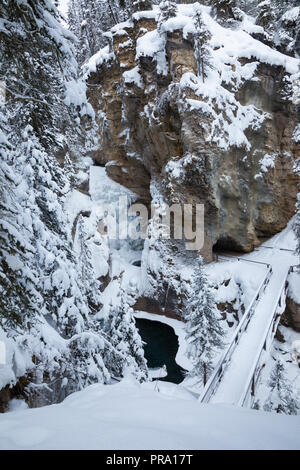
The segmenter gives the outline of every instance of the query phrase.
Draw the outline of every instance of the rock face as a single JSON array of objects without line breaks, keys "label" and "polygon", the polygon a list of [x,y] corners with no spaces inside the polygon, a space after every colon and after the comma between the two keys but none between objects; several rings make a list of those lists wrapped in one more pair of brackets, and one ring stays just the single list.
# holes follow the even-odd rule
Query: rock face
[{"label": "rock face", "polygon": [[[226,65],[234,78],[237,68],[256,70],[248,79],[244,79],[237,85],[237,78],[230,83],[222,82],[224,97],[228,89],[238,104],[233,106],[233,113],[238,117],[241,107],[255,106],[261,117],[258,123],[245,129],[248,145],[219,145],[217,138],[209,139],[208,135],[215,126],[213,113],[218,114],[218,119],[224,112],[217,107],[208,113],[194,103],[199,103],[199,95],[193,86],[193,77],[197,78],[192,34],[184,34],[180,28],[165,32],[163,53],[167,72],[160,73],[159,56],[147,51],[139,52],[141,45],[140,37],[155,31],[157,24],[149,13],[146,19],[139,15],[132,22],[112,29],[110,52],[88,76],[89,100],[96,112],[99,129],[99,148],[92,157],[98,164],[106,164],[108,176],[139,194],[141,201],[147,204],[151,203],[150,180],[155,182],[166,202],[193,203],[205,203],[205,243],[202,253],[207,260],[212,260],[212,247],[249,252],[260,243],[260,238],[269,237],[283,229],[294,213],[297,190],[297,179],[293,171],[294,160],[299,156],[297,145],[292,139],[297,120],[295,105],[285,97],[287,72],[283,67],[266,64],[253,59],[240,59],[233,65]],[[173,171],[174,165],[180,165],[180,175]],[[223,115],[226,130],[230,123]],[[185,76],[189,78],[189,84],[184,87]],[[243,120],[248,119],[246,110]]]},{"label": "rock face", "polygon": [[299,294],[300,276],[299,269],[294,269],[292,273],[290,273],[288,280],[288,289],[286,301],[286,306],[284,314],[282,317],[281,321],[284,326],[292,327],[296,331],[300,332],[300,299]]},{"label": "rock face", "polygon": [[287,297],[286,306],[285,316],[288,318],[290,326],[292,326],[294,330],[300,332],[300,305],[295,302],[294,300],[289,297]]},{"label": "rock face", "polygon": [[9,404],[10,400],[15,399],[13,398],[20,399],[27,399],[27,396],[25,391],[27,384],[28,386],[28,381],[25,377],[21,377],[15,386],[11,387],[8,385],[1,390],[0,391],[0,413],[3,413],[9,409]]}]

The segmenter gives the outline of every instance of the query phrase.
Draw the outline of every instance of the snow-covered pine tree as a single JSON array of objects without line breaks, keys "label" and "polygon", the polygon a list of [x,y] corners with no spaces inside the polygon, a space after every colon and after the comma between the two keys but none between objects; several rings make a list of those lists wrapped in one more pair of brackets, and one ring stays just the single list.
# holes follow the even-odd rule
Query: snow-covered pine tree
[{"label": "snow-covered pine tree", "polygon": [[70,29],[78,39],[78,43],[76,49],[78,62],[81,64],[87,60],[106,44],[106,40],[102,34],[109,30],[112,26],[121,21],[125,21],[129,17],[131,8],[129,0],[71,0],[69,5],[68,16],[68,24]]},{"label": "snow-covered pine tree", "polygon": [[299,40],[300,8],[300,4],[293,1],[288,1],[284,2],[280,2],[279,5],[281,9],[284,5],[282,4],[286,3],[285,8],[282,12],[282,15],[277,15],[279,27],[275,29],[274,39],[277,46],[284,52],[290,55],[295,55],[297,49],[299,49],[299,43],[296,42]]},{"label": "snow-covered pine tree", "polygon": [[267,41],[281,51],[290,55],[294,55],[298,46],[297,43],[297,39],[300,10],[300,5],[297,1],[291,0],[264,0],[258,4],[256,13],[257,15],[256,23],[264,27],[264,34]]},{"label": "snow-covered pine tree", "polygon": [[24,213],[30,214],[31,224],[32,241],[35,251],[33,262],[41,280],[40,282],[44,300],[44,304],[51,315],[61,333],[67,337],[80,333],[84,328],[84,317],[88,317],[89,311],[87,307],[83,289],[81,288],[76,259],[71,247],[70,228],[67,223],[62,205],[64,200],[64,190],[67,180],[54,157],[46,152],[32,126],[28,124],[21,135],[22,139],[18,143],[15,151],[16,167],[19,173],[23,174],[21,203]]},{"label": "snow-covered pine tree", "polygon": [[25,220],[24,226],[20,224],[22,209],[17,197],[17,188],[21,181],[17,176],[11,163],[11,155],[13,148],[8,139],[9,127],[0,105],[0,313],[0,326],[6,331],[12,328],[16,328],[30,322],[39,312],[42,304],[42,298],[39,294],[37,286],[38,280],[37,274],[34,270],[31,262],[28,268],[28,263],[34,252],[34,248],[30,242],[31,234],[26,224],[26,214],[24,214]]},{"label": "snow-covered pine tree", "polygon": [[190,284],[186,284],[185,302],[184,313],[186,337],[188,345],[187,353],[192,362],[193,366],[192,370],[188,374],[188,376],[196,379],[199,384],[202,380],[204,387],[212,370],[212,360],[217,349],[221,348],[223,344],[222,338],[223,336],[223,331],[216,313],[215,303],[209,288],[208,281],[203,268],[203,262],[200,258]]},{"label": "snow-covered pine tree", "polygon": [[175,2],[171,0],[162,0],[159,4],[159,13],[157,22],[158,26],[158,31],[161,32],[163,23],[164,23],[169,19],[176,16],[177,11],[177,7],[176,2]]},{"label": "snow-covered pine tree", "polygon": [[80,38],[81,28],[81,24],[83,20],[83,12],[81,6],[81,0],[69,0],[68,7],[67,18],[68,26],[70,30],[75,36],[78,40]]},{"label": "snow-covered pine tree", "polygon": [[195,57],[197,61],[198,71],[198,75],[202,77],[203,83],[207,75],[207,70],[210,66],[210,53],[208,47],[208,42],[211,38],[211,35],[206,26],[203,20],[201,10],[197,7],[194,17],[195,34],[194,35],[194,49]]},{"label": "snow-covered pine tree", "polygon": [[[80,274],[80,263],[71,249],[70,228],[66,223],[66,217],[62,210],[63,190],[66,181],[54,157],[47,154],[34,134],[32,126],[27,125],[22,135],[23,141],[18,146],[16,169],[24,172],[20,190],[22,213],[27,215],[27,224],[31,233],[31,242],[34,248],[34,254],[28,262],[38,274],[40,291],[43,301],[43,307],[35,318],[31,317],[31,338],[42,336],[42,343],[34,345],[35,366],[30,373],[35,386],[28,387],[28,400],[33,405],[49,402],[60,400],[69,393],[82,388],[96,381],[109,380],[109,373],[105,363],[105,356],[109,346],[103,339],[98,323],[94,319]],[[42,398],[47,390],[42,380],[53,382],[57,385],[52,394],[47,393],[46,397]],[[48,324],[54,328],[58,343],[54,342]],[[64,347],[59,346],[59,336],[65,339]],[[59,383],[63,383],[63,379],[67,381],[67,385],[60,389]],[[50,337],[44,333],[49,330]]]},{"label": "snow-covered pine tree", "polygon": [[274,24],[275,18],[275,13],[272,5],[271,4],[271,0],[265,0],[261,2],[257,5],[258,14],[256,19],[256,23],[261,26],[268,29]]},{"label": "snow-covered pine tree", "polygon": [[90,308],[96,311],[99,307],[101,303],[100,296],[100,284],[96,277],[92,263],[92,255],[87,242],[88,235],[85,226],[84,218],[80,214],[78,221],[78,240],[79,256],[80,264],[81,284],[84,291],[85,295],[88,300]]},{"label": "snow-covered pine tree", "polygon": [[133,0],[132,5],[132,11],[134,12],[147,10],[151,10],[152,8],[152,0]]},{"label": "snow-covered pine tree", "polygon": [[296,58],[300,59],[300,13],[297,20],[296,29],[295,43],[294,47],[295,53]]},{"label": "snow-covered pine tree", "polygon": [[300,408],[300,404],[296,398],[291,386],[288,382],[284,369],[284,364],[280,361],[276,361],[275,365],[271,373],[271,376],[269,382],[270,392],[268,398],[265,403],[263,407],[265,411],[276,411],[276,413],[284,413],[290,415],[294,415],[299,413]]},{"label": "snow-covered pine tree", "polygon": [[101,34],[98,33],[99,29],[101,32],[101,14],[99,10],[100,3],[96,0],[91,0],[87,2],[86,0],[71,0],[69,5],[68,14],[68,22],[70,30],[74,33],[79,40],[77,50],[78,63],[82,63],[96,52],[101,46]]},{"label": "snow-covered pine tree", "polygon": [[69,191],[72,191],[78,184],[77,173],[75,163],[71,159],[69,152],[67,152],[64,159],[64,172],[67,178],[69,185]]},{"label": "snow-covered pine tree", "polygon": [[235,12],[237,8],[237,0],[210,0],[210,4],[212,7],[212,12],[215,17],[223,23],[230,22],[235,19]]},{"label": "snow-covered pine tree", "polygon": [[113,370],[113,375],[117,377],[122,377],[128,370],[138,381],[142,382],[148,379],[147,364],[144,355],[143,344],[135,323],[132,306],[135,302],[136,296],[136,287],[132,283],[126,292],[121,286],[122,277],[120,276],[118,280],[118,305],[111,305],[106,323],[105,332],[115,350],[111,352],[111,358],[110,362]]},{"label": "snow-covered pine tree", "polygon": [[[77,65],[73,55],[72,34],[61,26],[57,10],[50,0],[10,0],[0,3],[0,45],[1,49],[0,70],[6,73],[0,77],[6,83],[6,103],[1,108],[1,141],[0,190],[1,194],[0,223],[1,254],[0,271],[1,296],[6,295],[6,300],[1,299],[0,334],[9,339],[12,362],[7,364],[9,385],[14,385],[22,374],[35,385],[28,390],[47,389],[50,394],[49,402],[58,401],[71,392],[96,381],[109,380],[109,365],[105,358],[110,343],[104,340],[99,329],[99,323],[94,320],[81,282],[79,263],[73,250],[69,224],[63,209],[64,198],[68,182],[55,157],[61,151],[62,143],[73,139],[71,117],[64,101],[64,85],[69,78],[76,79]],[[22,362],[17,364],[18,350],[22,345]],[[38,405],[33,399],[31,406]]]}]

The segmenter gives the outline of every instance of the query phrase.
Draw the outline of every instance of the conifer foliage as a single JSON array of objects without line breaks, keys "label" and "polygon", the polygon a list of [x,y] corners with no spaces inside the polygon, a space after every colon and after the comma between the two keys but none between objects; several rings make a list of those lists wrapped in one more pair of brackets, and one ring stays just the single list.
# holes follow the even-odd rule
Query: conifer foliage
[{"label": "conifer foliage", "polygon": [[152,1],[150,0],[133,0],[132,5],[132,11],[134,12],[146,10],[151,10],[152,8]]},{"label": "conifer foliage", "polygon": [[204,24],[202,14],[200,9],[196,9],[194,17],[195,32],[194,39],[194,43],[195,57],[197,61],[198,71],[198,75],[202,77],[202,81],[204,82],[207,75],[207,70],[210,66],[210,53],[208,47],[208,41],[212,38],[210,33]]},{"label": "conifer foliage", "polygon": [[62,143],[71,142],[74,137],[72,130],[72,117],[64,102],[66,82],[76,79],[77,65],[74,58],[73,35],[61,26],[56,8],[50,0],[6,0],[0,3],[0,43],[1,53],[0,62],[1,78],[6,89],[6,101],[0,108],[1,129],[0,134],[0,195],[0,336],[7,346],[6,382],[0,384],[1,388],[16,383],[21,376],[27,376],[27,398],[32,406],[59,401],[70,393],[96,381],[107,381],[110,375],[106,355],[111,345],[104,339],[90,307],[90,293],[84,281],[79,258],[73,250],[70,227],[63,207],[65,196],[69,188],[68,179],[54,156],[61,150]]},{"label": "conifer foliage", "polygon": [[258,4],[258,15],[256,21],[257,24],[262,26],[264,27],[268,27],[274,23],[276,16],[275,18],[275,13],[272,7],[271,2],[270,0],[265,0]]},{"label": "conifer foliage", "polygon": [[237,0],[211,0],[210,4],[212,5],[212,9],[213,13],[216,17],[222,21],[229,21],[229,22],[235,19],[235,13],[237,6]]},{"label": "conifer foliage", "polygon": [[100,295],[100,284],[96,277],[96,276],[92,262],[92,254],[89,247],[88,242],[88,233],[86,228],[84,219],[82,215],[80,215],[78,221],[78,236],[79,254],[80,270],[81,284],[84,290],[84,292],[88,300],[90,307],[96,310],[100,307],[101,302]]},{"label": "conifer foliage", "polygon": [[186,285],[186,300],[184,312],[184,318],[186,322],[186,337],[188,344],[188,357],[192,360],[193,367],[188,375],[205,385],[213,368],[212,361],[216,351],[222,347],[223,343],[222,339],[223,331],[217,316],[215,307],[215,303],[209,288],[208,281],[203,268],[203,262],[201,258],[192,278],[191,283]]},{"label": "conifer foliage", "polygon": [[162,32],[162,27],[163,23],[167,21],[169,19],[176,16],[177,11],[177,7],[176,2],[175,2],[171,0],[162,0],[159,5],[158,26],[158,31]]},{"label": "conifer foliage", "polygon": [[29,261],[30,257],[34,255],[34,248],[30,242],[31,234],[27,226],[20,227],[20,217],[22,213],[22,207],[18,200],[17,195],[18,186],[21,182],[21,178],[16,176],[11,164],[11,155],[13,148],[2,129],[8,132],[8,128],[2,104],[0,107],[0,122],[1,126],[0,131],[0,321],[5,331],[23,324],[28,321],[38,313],[42,300],[39,294],[37,285],[38,281],[37,274],[33,269],[29,269],[26,265]]},{"label": "conifer foliage", "polygon": [[295,394],[290,384],[289,383],[284,370],[284,366],[282,362],[278,361],[274,365],[271,375],[269,383],[270,391],[268,398],[264,405],[264,411],[274,411],[277,413],[284,413],[290,415],[294,415],[298,414],[300,407],[300,403],[294,398]]},{"label": "conifer foliage", "polygon": [[122,277],[118,277],[118,301],[117,305],[110,305],[110,309],[106,324],[106,334],[114,348],[111,354],[110,362],[113,370],[114,376],[121,377],[128,371],[140,381],[144,381],[148,378],[147,371],[147,365],[144,356],[143,344],[135,323],[132,306],[135,302],[137,293],[136,288],[132,283],[127,291],[123,289],[121,283]]},{"label": "conifer foliage", "polygon": [[[74,33],[78,40],[76,49],[78,62],[81,64],[87,60],[106,44],[106,40],[103,34],[107,31],[114,25],[125,20],[129,17],[131,10],[131,2],[127,0],[70,0],[68,14],[68,22],[70,30]],[[135,6],[138,10],[144,3],[147,4],[146,0],[137,0]]]},{"label": "conifer foliage", "polygon": [[298,38],[299,34],[300,8],[299,2],[294,0],[263,0],[257,4],[257,14],[256,23],[264,28],[264,35],[268,42],[281,51],[290,55],[295,55],[299,46]]}]

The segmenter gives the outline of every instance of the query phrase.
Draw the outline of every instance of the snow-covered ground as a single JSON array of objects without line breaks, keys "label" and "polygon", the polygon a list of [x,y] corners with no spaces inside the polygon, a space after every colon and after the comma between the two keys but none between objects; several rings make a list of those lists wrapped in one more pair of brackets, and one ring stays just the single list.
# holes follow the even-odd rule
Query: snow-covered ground
[{"label": "snow-covered ground", "polygon": [[160,382],[160,392],[155,392],[153,383],[140,386],[129,378],[116,385],[93,385],[68,397],[63,403],[36,409],[26,409],[0,415],[0,449],[114,449],[118,450],[129,449],[173,449],[177,450],[188,449],[300,449],[300,418],[224,406],[203,405],[199,403],[195,397],[180,387]]}]

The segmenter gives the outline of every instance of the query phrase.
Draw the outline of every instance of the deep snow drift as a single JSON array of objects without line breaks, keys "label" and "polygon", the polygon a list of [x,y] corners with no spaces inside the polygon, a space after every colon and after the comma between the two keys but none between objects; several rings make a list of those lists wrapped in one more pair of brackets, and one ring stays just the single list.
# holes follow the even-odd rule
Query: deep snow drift
[{"label": "deep snow drift", "polygon": [[115,385],[93,385],[68,397],[62,404],[35,409],[16,411],[0,416],[0,449],[170,449],[299,449],[300,418],[220,405],[201,405],[195,397],[180,387],[160,382],[160,392],[154,391],[154,382],[141,386],[128,378]]}]

